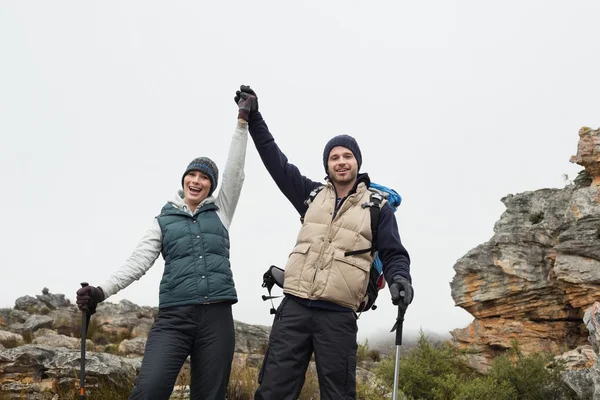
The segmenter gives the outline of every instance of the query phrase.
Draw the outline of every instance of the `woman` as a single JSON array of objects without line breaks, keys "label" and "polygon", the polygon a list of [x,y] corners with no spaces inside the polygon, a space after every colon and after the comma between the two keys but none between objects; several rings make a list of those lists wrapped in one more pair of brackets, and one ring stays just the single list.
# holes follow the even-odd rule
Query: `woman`
[{"label": "woman", "polygon": [[220,191],[216,197],[212,196],[218,184],[219,173],[216,164],[207,157],[196,158],[189,163],[182,176],[182,189],[164,207],[123,267],[98,287],[88,286],[77,290],[77,303],[79,308],[93,314],[98,303],[115,294],[143,276],[162,252],[165,267],[159,290],[159,312],[149,334],[140,372],[130,399],[169,399],[179,372],[187,357],[191,354],[191,399],[225,399],[235,344],[233,319],[231,306],[238,301],[229,262],[229,227],[238,202],[244,178],[244,168],[248,130],[247,125],[249,110],[256,101],[251,95],[239,104],[238,122],[231,144]]}]

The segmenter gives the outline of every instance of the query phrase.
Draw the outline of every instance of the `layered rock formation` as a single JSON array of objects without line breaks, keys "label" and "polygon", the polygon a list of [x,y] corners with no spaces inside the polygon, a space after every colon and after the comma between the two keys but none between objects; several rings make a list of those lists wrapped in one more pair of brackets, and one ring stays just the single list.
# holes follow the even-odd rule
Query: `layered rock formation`
[{"label": "layered rock formation", "polygon": [[474,368],[485,371],[493,357],[511,347],[516,341],[524,354],[540,351],[547,351],[557,354],[574,349],[586,343],[588,334],[583,318],[585,310],[600,299],[600,131],[582,127],[579,133],[580,137],[577,155],[570,159],[585,168],[574,181],[563,189],[544,189],[507,196],[501,200],[506,206],[506,210],[494,227],[494,235],[489,241],[474,248],[456,262],[454,268],[456,273],[451,284],[451,292],[456,305],[462,307],[474,316],[474,320],[467,328],[454,330],[451,335],[459,346],[470,350],[469,359]]}]

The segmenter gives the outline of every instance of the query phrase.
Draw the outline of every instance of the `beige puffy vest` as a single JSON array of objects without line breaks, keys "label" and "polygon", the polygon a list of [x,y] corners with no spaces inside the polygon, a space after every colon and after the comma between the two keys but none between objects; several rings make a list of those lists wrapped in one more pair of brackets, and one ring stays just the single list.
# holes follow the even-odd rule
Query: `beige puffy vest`
[{"label": "beige puffy vest", "polygon": [[324,300],[356,310],[365,296],[373,257],[371,251],[356,255],[345,256],[345,252],[367,249],[371,247],[372,238],[370,208],[360,206],[370,201],[370,192],[364,183],[359,183],[356,192],[346,198],[334,219],[332,219],[336,202],[335,190],[330,182],[315,197],[305,214],[304,221],[298,236],[296,245],[290,255],[285,268],[284,292],[299,297],[312,300]]}]

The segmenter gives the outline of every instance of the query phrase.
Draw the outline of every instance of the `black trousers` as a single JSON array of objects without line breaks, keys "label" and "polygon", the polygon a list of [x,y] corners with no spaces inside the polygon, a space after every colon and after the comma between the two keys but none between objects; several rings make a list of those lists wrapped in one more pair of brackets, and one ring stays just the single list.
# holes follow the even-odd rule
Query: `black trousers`
[{"label": "black trousers", "polygon": [[321,400],[356,399],[356,378],[357,326],[355,313],[332,311],[301,305],[290,297],[286,296],[277,310],[270,335],[268,347],[259,376],[259,386],[255,394],[254,400],[296,400],[303,386],[306,372],[311,356],[314,351],[319,383]]},{"label": "black trousers", "polygon": [[231,304],[227,303],[214,303],[205,305],[183,306],[172,307],[160,310],[149,334],[140,372],[129,400],[167,400],[171,395],[178,375],[187,357],[191,354],[191,375],[190,392],[192,400],[208,399],[213,400],[224,400],[229,379],[235,344],[235,338]]}]

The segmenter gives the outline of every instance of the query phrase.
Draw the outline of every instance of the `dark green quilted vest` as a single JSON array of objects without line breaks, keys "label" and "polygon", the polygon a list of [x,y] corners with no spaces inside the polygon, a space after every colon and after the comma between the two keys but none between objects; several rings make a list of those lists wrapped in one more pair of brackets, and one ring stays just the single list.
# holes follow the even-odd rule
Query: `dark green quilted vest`
[{"label": "dark green quilted vest", "polygon": [[168,203],[163,208],[157,219],[161,229],[163,238],[162,253],[165,263],[165,267],[162,279],[160,283],[159,300],[159,308],[163,308],[181,305],[190,305],[225,301],[238,302],[229,260],[230,248],[228,231],[223,225],[216,212],[217,208],[213,203],[205,204],[192,216]]}]

